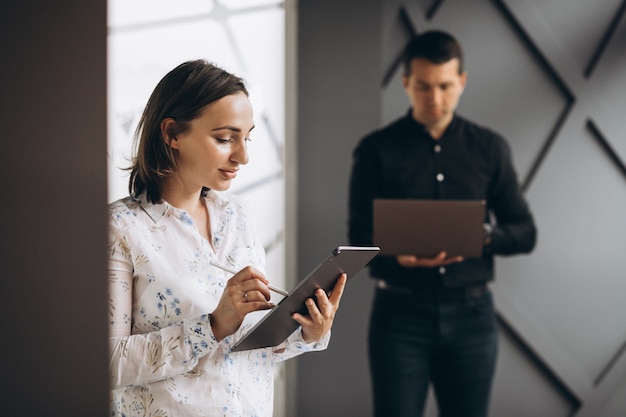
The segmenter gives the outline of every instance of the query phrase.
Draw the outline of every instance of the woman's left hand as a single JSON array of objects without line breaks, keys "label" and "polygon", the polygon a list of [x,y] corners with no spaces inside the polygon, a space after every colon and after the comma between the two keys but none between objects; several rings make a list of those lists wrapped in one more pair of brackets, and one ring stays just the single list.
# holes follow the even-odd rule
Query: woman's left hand
[{"label": "woman's left hand", "polygon": [[323,289],[319,289],[314,293],[318,304],[311,298],[307,299],[305,303],[309,314],[308,317],[298,313],[292,315],[293,319],[302,326],[302,334],[303,338],[306,343],[311,343],[319,340],[327,334],[330,330],[344,290],[347,280],[347,276],[345,273],[340,275],[334,287],[330,293],[330,297],[328,297]]}]

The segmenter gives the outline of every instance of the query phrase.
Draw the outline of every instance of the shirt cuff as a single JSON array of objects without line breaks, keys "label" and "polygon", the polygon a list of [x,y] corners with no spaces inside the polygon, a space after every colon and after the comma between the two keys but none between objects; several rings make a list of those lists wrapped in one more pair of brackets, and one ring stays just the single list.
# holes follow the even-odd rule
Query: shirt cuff
[{"label": "shirt cuff", "polygon": [[206,355],[210,351],[216,348],[219,343],[213,333],[211,325],[211,314],[204,314],[195,319],[189,320],[185,320],[185,343],[191,347],[195,358],[199,358]]}]

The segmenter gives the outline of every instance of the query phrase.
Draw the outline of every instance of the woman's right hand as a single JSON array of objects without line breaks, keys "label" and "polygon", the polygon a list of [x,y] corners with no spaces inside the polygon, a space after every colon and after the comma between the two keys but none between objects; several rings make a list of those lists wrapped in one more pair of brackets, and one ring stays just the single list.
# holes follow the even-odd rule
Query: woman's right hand
[{"label": "woman's right hand", "polygon": [[232,334],[240,327],[246,314],[254,311],[270,309],[274,307],[273,303],[269,302],[271,295],[268,286],[269,282],[262,273],[252,267],[248,266],[240,271],[227,281],[227,284],[216,308],[211,315],[211,324],[214,336],[219,341]]}]

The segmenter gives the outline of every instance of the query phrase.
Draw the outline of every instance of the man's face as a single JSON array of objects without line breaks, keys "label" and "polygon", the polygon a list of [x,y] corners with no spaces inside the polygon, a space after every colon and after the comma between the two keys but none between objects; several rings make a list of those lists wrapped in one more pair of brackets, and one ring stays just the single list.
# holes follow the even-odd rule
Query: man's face
[{"label": "man's face", "polygon": [[459,61],[455,58],[442,64],[436,64],[421,58],[416,58],[411,61],[409,76],[403,75],[403,85],[413,108],[413,116],[416,120],[424,125],[430,130],[443,131],[451,121],[466,82],[466,72],[459,74]]}]

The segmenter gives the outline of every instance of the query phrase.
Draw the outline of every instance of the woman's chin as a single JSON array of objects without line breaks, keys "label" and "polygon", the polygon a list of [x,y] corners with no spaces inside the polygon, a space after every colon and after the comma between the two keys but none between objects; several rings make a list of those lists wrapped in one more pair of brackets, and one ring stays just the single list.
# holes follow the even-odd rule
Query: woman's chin
[{"label": "woman's chin", "polygon": [[212,184],[212,186],[206,186],[206,187],[215,191],[224,191],[228,190],[231,186],[232,182],[230,181],[221,181],[217,184]]}]

